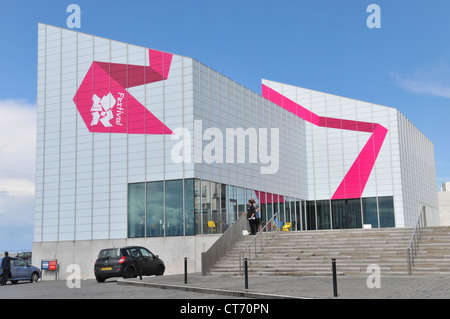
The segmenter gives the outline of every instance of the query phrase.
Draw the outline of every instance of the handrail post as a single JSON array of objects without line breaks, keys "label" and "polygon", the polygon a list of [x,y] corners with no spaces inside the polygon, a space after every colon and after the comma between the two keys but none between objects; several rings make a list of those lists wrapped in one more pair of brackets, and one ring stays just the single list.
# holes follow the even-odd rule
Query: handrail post
[{"label": "handrail post", "polygon": [[423,206],[419,215],[419,217],[414,230],[413,234],[411,238],[410,243],[407,249],[407,260],[408,274],[411,275],[412,271],[412,267],[415,266],[415,257],[416,257],[422,235],[423,230],[426,226],[425,215],[425,206]]},{"label": "handrail post", "polygon": [[[248,251],[248,265],[250,265],[251,259],[251,247],[254,242],[255,248],[255,257],[256,259],[257,249],[257,240],[259,236],[262,236],[263,232],[268,229],[267,225],[271,224],[276,217],[277,214],[274,214],[272,217],[261,230],[257,233],[255,237],[247,246],[247,247],[242,250],[239,255],[239,271],[240,275],[243,273],[241,272],[242,266],[242,262],[241,253],[243,258],[245,258],[245,252]],[[262,237],[259,239],[261,240],[261,244],[260,245],[262,251]]]}]

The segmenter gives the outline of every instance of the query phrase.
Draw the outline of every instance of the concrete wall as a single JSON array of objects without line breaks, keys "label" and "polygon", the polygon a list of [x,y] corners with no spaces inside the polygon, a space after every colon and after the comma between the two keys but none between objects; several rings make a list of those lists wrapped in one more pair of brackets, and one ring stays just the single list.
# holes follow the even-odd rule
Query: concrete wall
[{"label": "concrete wall", "polygon": [[[58,278],[64,280],[72,273],[66,272],[67,268],[70,264],[76,264],[81,267],[81,279],[90,279],[95,278],[94,273],[94,264],[101,249],[113,247],[132,246],[132,245],[143,246],[147,248],[162,259],[166,266],[166,270],[165,274],[179,274],[184,272],[184,257],[188,259],[188,273],[201,272],[201,253],[207,251],[212,244],[218,239],[219,235],[197,235],[199,236],[144,238],[101,240],[68,241],[52,242],[37,242],[33,243],[33,265],[40,268],[41,264],[41,260],[52,260],[57,259],[59,265]],[[43,280],[55,280],[55,272],[51,271],[44,271],[43,276]]]},{"label": "concrete wall", "polygon": [[450,226],[450,191],[445,191],[447,192],[438,192],[439,207],[440,221],[440,225],[443,226]]}]

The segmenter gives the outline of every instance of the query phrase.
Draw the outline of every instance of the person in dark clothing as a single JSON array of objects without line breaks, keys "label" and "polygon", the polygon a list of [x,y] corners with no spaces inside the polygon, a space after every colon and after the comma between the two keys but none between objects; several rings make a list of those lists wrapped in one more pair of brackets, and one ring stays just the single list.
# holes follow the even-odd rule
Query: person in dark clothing
[{"label": "person in dark clothing", "polygon": [[256,233],[256,226],[257,228],[256,221],[256,212],[255,207],[254,207],[252,202],[250,200],[248,201],[247,218],[248,218],[251,231],[251,235],[255,235]]},{"label": "person in dark clothing", "polygon": [[2,274],[4,275],[2,275],[0,284],[2,285],[6,285],[8,278],[11,277],[10,266],[10,262],[11,260],[15,260],[18,258],[13,257],[9,257],[9,253],[7,252],[5,252],[5,256],[2,260],[1,266]]}]

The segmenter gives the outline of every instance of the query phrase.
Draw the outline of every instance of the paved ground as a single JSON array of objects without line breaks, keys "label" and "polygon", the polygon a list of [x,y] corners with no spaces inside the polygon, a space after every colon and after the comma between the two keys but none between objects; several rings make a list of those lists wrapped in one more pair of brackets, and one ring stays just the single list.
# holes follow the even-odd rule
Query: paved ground
[{"label": "paved ground", "polygon": [[[233,296],[256,298],[302,298],[325,299],[334,298],[333,284],[332,277],[304,276],[250,276],[248,280],[248,289],[245,289],[244,277],[234,276],[201,276],[201,274],[188,274],[188,283],[184,285],[184,275],[177,275],[157,277],[143,277],[142,281],[135,279],[122,279],[118,280],[118,285],[132,285],[150,288],[159,288],[170,289],[174,291],[180,290],[223,295],[224,299]],[[371,285],[379,284],[379,288],[368,288],[367,277],[359,276],[337,276],[337,285],[338,299],[450,299],[450,277],[421,277],[415,276],[411,277],[403,276],[394,277],[388,276],[380,276],[379,283],[369,279]]]},{"label": "paved ground", "polygon": [[156,277],[143,277],[142,281],[138,279],[110,279],[100,285],[94,280],[81,280],[81,288],[68,289],[66,281],[41,281],[34,284],[22,282],[15,285],[0,286],[0,299],[120,299],[222,299],[265,298],[276,299],[301,298],[324,299],[450,299],[450,277],[439,276],[433,277],[403,277],[380,276],[379,288],[367,288],[367,277],[351,276],[337,276],[338,298],[333,297],[333,285],[331,277],[303,276],[250,276],[248,282],[249,288],[245,290],[244,278],[237,276],[201,276],[201,274],[188,274],[188,284],[184,284],[184,275],[172,275]]}]

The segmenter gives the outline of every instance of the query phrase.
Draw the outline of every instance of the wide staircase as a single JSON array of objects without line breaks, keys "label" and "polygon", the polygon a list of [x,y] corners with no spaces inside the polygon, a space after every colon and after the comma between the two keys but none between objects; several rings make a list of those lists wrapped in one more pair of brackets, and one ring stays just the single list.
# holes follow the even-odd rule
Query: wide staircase
[{"label": "wide staircase", "polygon": [[[263,239],[262,249],[258,246],[256,253],[252,247],[248,270],[250,275],[331,275],[332,267],[332,259],[336,259],[337,275],[368,275],[368,266],[372,264],[379,266],[382,275],[408,275],[407,262],[407,249],[414,229],[408,228],[387,228],[383,229],[322,230],[318,231],[290,232],[277,232]],[[450,227],[426,227],[423,232],[418,254],[415,260],[415,265],[412,269],[412,275],[450,275]],[[208,273],[212,275],[239,275],[239,255],[255,236],[246,236],[222,257]]]}]

